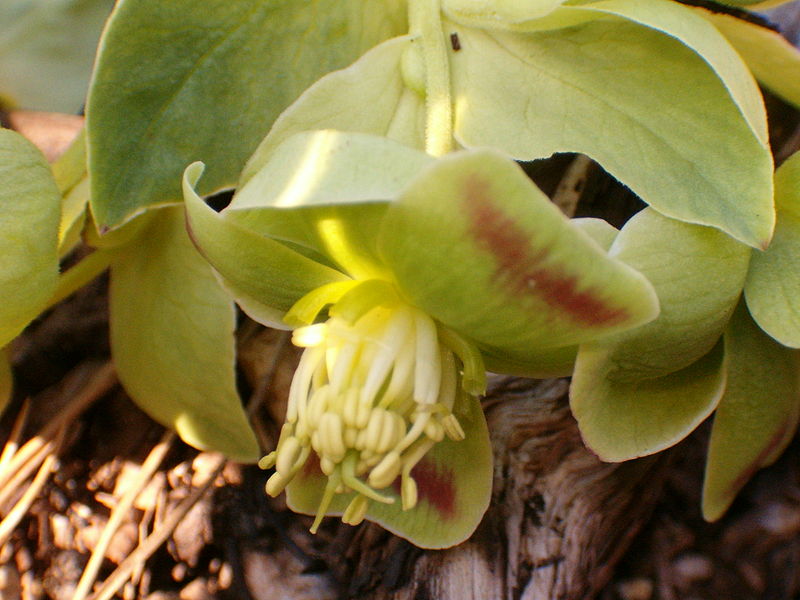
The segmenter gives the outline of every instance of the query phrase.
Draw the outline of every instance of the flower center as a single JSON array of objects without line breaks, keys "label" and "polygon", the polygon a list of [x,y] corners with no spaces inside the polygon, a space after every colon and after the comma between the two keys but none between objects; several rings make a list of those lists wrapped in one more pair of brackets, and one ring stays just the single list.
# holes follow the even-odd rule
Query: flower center
[{"label": "flower center", "polygon": [[286,418],[276,450],[260,461],[263,469],[274,465],[277,471],[269,478],[266,488],[271,497],[280,493],[306,463],[312,451],[319,457],[320,469],[329,478],[311,530],[316,531],[335,494],[355,493],[341,520],[354,525],[363,520],[370,501],[393,503],[395,498],[382,492],[398,479],[403,511],[417,505],[417,485],[410,472],[432,447],[446,437],[454,441],[464,440],[465,434],[454,412],[465,394],[482,394],[485,384],[482,361],[477,350],[459,336],[438,324],[425,313],[401,300],[389,283],[377,280],[332,284],[313,291],[298,302],[286,316],[289,321],[311,323],[325,306],[330,304],[329,320],[296,328],[292,343],[305,349],[291,385]]}]

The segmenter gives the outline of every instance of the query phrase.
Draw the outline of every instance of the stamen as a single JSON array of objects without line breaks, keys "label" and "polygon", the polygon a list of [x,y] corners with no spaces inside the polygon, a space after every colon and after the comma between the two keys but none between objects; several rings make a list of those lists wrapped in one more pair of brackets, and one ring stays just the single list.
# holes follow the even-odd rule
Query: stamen
[{"label": "stamen", "polygon": [[479,351],[455,332],[446,327],[440,326],[438,332],[440,341],[457,355],[463,366],[462,388],[471,395],[479,395],[486,392],[486,373],[482,357]]},{"label": "stamen", "polygon": [[439,348],[435,325],[432,320],[421,312],[416,311],[414,320],[416,333],[416,357],[414,387],[414,399],[419,403],[430,404],[435,403],[438,395],[441,376],[441,369]]},{"label": "stamen", "polygon": [[364,495],[356,495],[348,505],[342,517],[343,522],[350,525],[359,525],[365,518],[369,503],[369,501]]},{"label": "stamen", "polygon": [[359,283],[353,280],[347,280],[324,285],[309,292],[294,304],[284,317],[284,321],[290,326],[300,326],[309,325],[314,322],[318,315],[326,305],[333,304]]}]

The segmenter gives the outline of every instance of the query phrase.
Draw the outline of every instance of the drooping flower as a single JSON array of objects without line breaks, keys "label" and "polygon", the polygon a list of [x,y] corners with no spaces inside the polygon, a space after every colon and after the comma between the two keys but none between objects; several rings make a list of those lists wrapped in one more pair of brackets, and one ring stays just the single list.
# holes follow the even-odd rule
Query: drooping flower
[{"label": "drooping flower", "polygon": [[268,162],[243,182],[229,207],[217,215],[192,190],[203,166],[191,165],[184,178],[189,230],[195,242],[245,311],[262,323],[295,327],[293,343],[305,349],[291,387],[286,420],[277,447],[261,464],[275,468],[266,488],[273,496],[286,488],[289,507],[315,516],[314,530],[325,514],[338,514],[351,524],[368,518],[424,547],[446,547],[462,541],[473,532],[490,501],[492,478],[491,448],[478,397],[485,390],[484,365],[497,372],[537,375],[566,374],[574,361],[577,344],[643,324],[656,316],[659,306],[648,280],[632,269],[606,255],[603,246],[614,230],[595,221],[579,225],[566,219],[512,161],[490,150],[459,152],[440,159],[376,136],[325,131],[297,134],[276,149]]}]

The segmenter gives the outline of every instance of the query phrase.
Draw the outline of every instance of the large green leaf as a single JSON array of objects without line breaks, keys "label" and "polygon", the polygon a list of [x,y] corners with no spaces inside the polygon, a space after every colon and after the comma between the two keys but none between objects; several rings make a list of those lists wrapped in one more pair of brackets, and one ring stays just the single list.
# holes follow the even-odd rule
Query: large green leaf
[{"label": "large green leaf", "polygon": [[748,307],[756,322],[771,336],[786,346],[800,349],[800,153],[796,153],[776,171],[776,202],[778,210],[777,225],[773,241],[766,251],[753,253],[745,290]]},{"label": "large green leaf", "polygon": [[187,210],[189,231],[194,242],[212,266],[221,274],[227,287],[242,307],[252,318],[270,325],[278,325],[284,313],[298,300],[308,292],[327,283],[346,279],[345,275],[310,259],[275,241],[235,223],[214,212],[194,191],[194,186],[200,177],[204,166],[200,163],[196,163],[187,168],[184,176],[183,187]]},{"label": "large green leaf", "polygon": [[0,347],[4,346],[19,333],[45,306],[56,285],[58,274],[58,258],[57,251],[60,210],[60,195],[45,158],[35,146],[16,133],[0,128],[0,218],[0,299]]},{"label": "large green leaf", "polygon": [[219,285],[211,269],[192,244],[185,231],[183,208],[173,207],[158,211],[138,243],[128,245],[112,266],[110,293],[111,344],[114,362],[121,381],[133,400],[156,420],[173,429],[188,443],[199,448],[219,451],[236,460],[250,462],[258,458],[259,449],[236,392],[234,364],[234,343],[235,315],[233,304]]},{"label": "large green leaf", "polygon": [[589,236],[569,222],[513,161],[491,150],[456,153],[439,160],[427,170],[390,206],[380,232],[379,250],[406,298],[444,324],[472,339],[498,358],[504,356],[511,363],[524,364],[542,350],[586,341],[645,323],[658,315],[655,293],[645,278],[619,261],[610,258]]},{"label": "large green leaf", "polygon": [[[485,418],[478,400],[469,396],[464,407],[456,413],[467,437],[458,443],[447,439],[436,444],[411,472],[417,483],[419,502],[412,510],[402,511],[397,486],[381,491],[395,499],[393,504],[370,503],[366,518],[423,548],[446,548],[462,542],[474,532],[489,504],[492,487],[492,454]],[[299,473],[287,488],[287,503],[292,510],[308,514],[315,514],[323,494],[326,479],[318,468],[306,468]],[[352,498],[352,494],[336,494],[328,514],[341,516]]]},{"label": "large green leaf", "polygon": [[7,97],[13,104],[29,109],[71,113],[77,113],[84,104],[96,48],[103,24],[113,5],[113,0],[3,0],[0,6],[0,97]]},{"label": "large green leaf", "polygon": [[784,348],[769,338],[754,324],[742,304],[734,316],[725,335],[725,346],[728,377],[725,392],[715,414],[708,453],[703,493],[703,513],[706,519],[715,520],[725,512],[739,491],[756,470],[773,462],[793,437],[800,413],[800,373],[797,352]]},{"label": "large green leaf", "polygon": [[407,37],[400,37],[385,42],[368,52],[348,68],[326,75],[307,90],[278,119],[269,134],[261,143],[243,170],[239,184],[240,189],[265,167],[276,148],[297,133],[310,130],[330,129],[364,133],[384,136],[415,148],[423,148],[425,123],[424,98],[407,86],[402,62],[404,54],[410,51],[412,41]]},{"label": "large green leaf", "polygon": [[149,206],[180,200],[180,175],[186,164],[201,158],[211,166],[203,186],[203,193],[233,186],[243,165],[280,112],[320,75],[349,64],[368,48],[405,30],[405,4],[390,0],[378,0],[366,4],[360,0],[239,0],[206,0],[201,7],[188,0],[120,0],[106,28],[91,89],[87,111],[94,214],[99,226],[115,226]]},{"label": "large green leaf", "polygon": [[709,354],[684,369],[662,377],[633,381],[621,381],[608,376],[608,348],[600,344],[582,346],[578,355],[570,391],[570,405],[586,445],[604,461],[618,462],[647,455],[660,451],[677,443],[693,430],[714,410],[724,391],[726,378],[723,347],[721,341]]},{"label": "large green leaf", "polygon": [[463,145],[496,147],[519,159],[533,159],[561,151],[576,151],[589,154],[662,213],[690,222],[715,226],[751,245],[761,247],[770,239],[773,223],[770,152],[743,114],[728,89],[738,83],[721,81],[719,73],[690,48],[673,37],[629,21],[603,19],[569,29],[526,34],[472,29],[452,24],[447,27],[459,35],[461,50],[451,56],[456,136]]},{"label": "large green leaf", "polygon": [[592,352],[593,357],[606,361],[603,366],[589,366],[589,359],[585,356],[576,369],[587,368],[594,372],[599,369],[616,380],[635,381],[663,376],[686,367],[707,353],[721,336],[741,294],[747,272],[750,249],[715,229],[686,223],[665,217],[649,207],[634,216],[623,228],[610,249],[611,256],[628,264],[644,275],[655,288],[662,309],[657,319],[641,327],[618,334],[602,342],[606,349],[603,353]]},{"label": "large green leaf", "polygon": [[756,78],[774,93],[797,107],[800,107],[800,52],[779,33],[771,29],[729,15],[698,9],[708,19],[723,33],[744,59]]}]

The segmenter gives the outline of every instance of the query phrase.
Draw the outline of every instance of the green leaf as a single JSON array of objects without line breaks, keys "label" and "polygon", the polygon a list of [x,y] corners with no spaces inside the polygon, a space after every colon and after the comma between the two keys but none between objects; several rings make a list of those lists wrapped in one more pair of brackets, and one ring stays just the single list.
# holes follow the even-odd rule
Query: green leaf
[{"label": "green leaf", "polygon": [[7,347],[0,348],[0,416],[11,400],[13,389],[13,376],[10,363],[10,359]]},{"label": "green leaf", "polygon": [[180,200],[180,175],[185,165],[200,158],[211,165],[202,193],[233,186],[243,165],[280,112],[322,74],[349,64],[371,46],[405,30],[405,5],[391,0],[379,0],[365,5],[361,0],[243,0],[236,2],[208,0],[199,7],[189,0],[123,0],[117,5],[103,37],[87,109],[93,210],[99,226],[116,226],[147,207]]},{"label": "green leaf", "polygon": [[[493,468],[491,448],[485,418],[477,398],[469,397],[468,403],[457,416],[466,434],[465,440],[457,442],[446,439],[437,444],[411,472],[418,485],[419,504],[409,511],[402,511],[398,489],[387,489],[386,493],[396,499],[393,504],[370,503],[366,518],[423,548],[445,548],[461,543],[473,533],[487,509],[491,497]],[[326,479],[314,464],[309,463],[309,467],[300,472],[287,488],[287,503],[292,510],[306,514],[315,514],[324,490]],[[351,498],[352,494],[337,494],[327,515],[342,515]]]},{"label": "green leaf", "polygon": [[190,235],[207,260],[224,278],[225,284],[242,308],[255,320],[276,326],[283,315],[294,303],[311,290],[330,282],[347,279],[345,275],[310,259],[292,250],[281,243],[263,236],[233,222],[214,212],[194,191],[194,187],[204,168],[200,162],[186,168],[183,183]]},{"label": "green leaf", "polygon": [[604,461],[617,462],[652,454],[674,445],[696,428],[715,408],[724,391],[726,377],[723,347],[721,341],[705,356],[686,368],[662,377],[632,381],[621,381],[608,376],[609,348],[599,344],[583,345],[579,352],[570,391],[570,405],[586,445]]},{"label": "green leaf", "polygon": [[407,87],[402,64],[404,54],[410,52],[412,41],[407,37],[401,37],[384,42],[368,52],[348,68],[326,75],[307,90],[279,117],[269,134],[261,143],[243,170],[239,184],[240,189],[267,165],[274,150],[295,134],[304,131],[326,129],[365,133],[387,137],[414,148],[424,148],[424,129],[425,125],[424,98]]},{"label": "green leaf", "polygon": [[751,245],[761,247],[770,239],[775,215],[772,206],[770,153],[729,93],[735,82],[725,81],[699,55],[677,39],[641,25],[621,20],[596,20],[571,29],[523,34],[503,31],[482,31],[453,25],[448,28],[458,34],[462,49],[451,56],[456,138],[467,147],[491,146],[525,161],[563,151],[576,151],[590,155],[662,213],[686,221],[714,226]]},{"label": "green leaf", "polygon": [[728,15],[697,9],[721,31],[742,57],[757,79],[763,83],[768,89],[788,102],[800,108],[800,52],[779,33],[768,28]]},{"label": "green leaf", "polygon": [[657,300],[649,283],[639,273],[607,255],[594,241],[568,221],[513,161],[491,150],[455,153],[441,159],[417,178],[395,203],[391,204],[381,227],[378,249],[408,301],[478,344],[495,357],[505,357],[510,363],[525,364],[540,351],[578,343],[646,323],[658,314]]},{"label": "green leaf", "polygon": [[97,44],[103,24],[113,5],[113,0],[4,0],[0,6],[0,96],[7,96],[11,103],[28,109],[70,113],[77,113],[83,105],[88,86]]},{"label": "green leaf", "polygon": [[754,252],[745,288],[745,295],[750,312],[762,329],[785,346],[800,348],[800,259],[800,172],[800,153],[796,153],[776,171],[776,201],[778,212],[776,231],[772,243],[766,251]]},{"label": "green leaf", "polygon": [[332,260],[351,276],[365,278],[386,275],[374,254],[376,228],[374,224],[382,218],[386,203],[396,198],[421,169],[433,161],[429,155],[384,138],[370,135],[325,130],[297,134],[275,149],[268,163],[250,177],[224,212],[226,217],[263,235],[305,246]]},{"label": "green leaf", "polygon": [[235,315],[233,304],[217,282],[212,270],[194,248],[185,231],[183,210],[177,206],[157,212],[138,243],[127,245],[112,266],[110,292],[111,346],[117,372],[126,390],[138,405],[160,423],[172,428],[188,443],[198,448],[220,451],[234,460],[250,463],[258,458],[259,448],[236,392],[234,365],[234,343]]},{"label": "green leaf", "polygon": [[[662,376],[686,367],[710,351],[722,334],[741,294],[747,272],[750,249],[717,230],[670,219],[648,208],[635,215],[623,228],[611,248],[609,255],[629,265],[646,277],[655,288],[662,309],[657,319],[641,327],[621,333],[601,342],[607,349],[602,353],[592,353],[608,362],[600,369],[612,378],[631,382]],[[600,367],[590,366],[585,358],[577,368],[589,368],[593,373]]]},{"label": "green leaf", "polygon": [[35,146],[16,133],[0,128],[0,224],[0,299],[0,347],[4,346],[21,332],[26,325],[44,309],[56,285],[58,274],[57,242],[60,212],[60,195],[45,158]]},{"label": "green leaf", "polygon": [[800,398],[798,353],[782,347],[766,336],[753,322],[742,304],[734,316],[725,335],[725,346],[728,375],[726,390],[715,414],[708,453],[703,491],[703,513],[706,520],[714,521],[726,511],[739,491],[757,470],[775,461],[792,438],[796,429],[800,412]]}]

